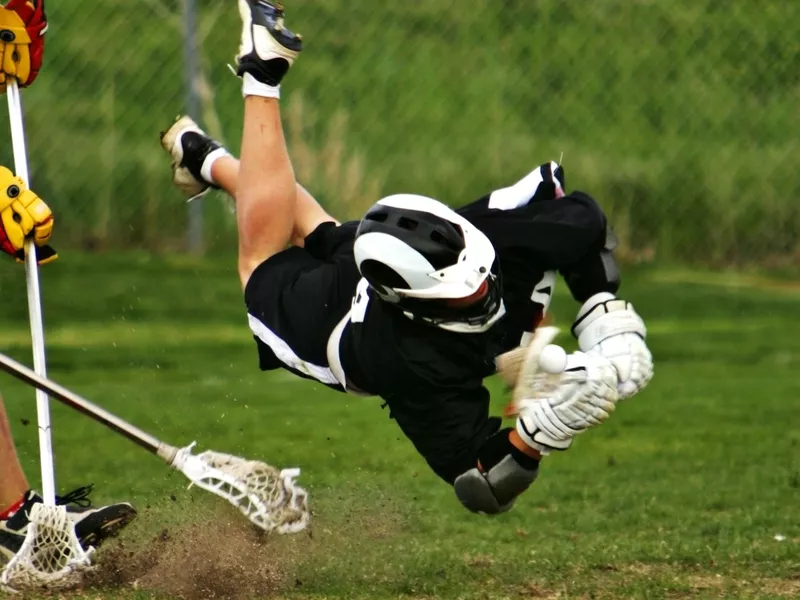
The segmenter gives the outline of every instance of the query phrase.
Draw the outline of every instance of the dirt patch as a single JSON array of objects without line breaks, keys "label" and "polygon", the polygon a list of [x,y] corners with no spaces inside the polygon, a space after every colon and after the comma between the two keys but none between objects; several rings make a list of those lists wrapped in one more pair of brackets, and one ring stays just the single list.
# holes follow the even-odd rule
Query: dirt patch
[{"label": "dirt patch", "polygon": [[[666,580],[681,584],[686,590],[667,590],[664,596],[677,600],[689,599],[701,596],[725,598],[731,593],[747,596],[754,594],[766,594],[779,598],[800,598],[800,579],[790,578],[786,579],[756,576],[751,579],[744,579],[730,574],[718,573],[696,573],[687,568],[673,565],[632,563],[615,566],[613,570],[619,572],[627,583],[638,580]],[[611,592],[609,598],[616,596]]]},{"label": "dirt patch", "polygon": [[308,543],[309,537],[303,534],[290,540],[266,535],[242,519],[215,519],[165,530],[146,543],[119,542],[99,555],[98,568],[86,581],[85,587],[96,591],[119,587],[144,590],[185,600],[217,599],[222,600],[245,600],[249,598],[270,596],[293,585],[296,564],[302,555],[303,545]]},{"label": "dirt patch", "polygon": [[115,589],[135,590],[181,600],[244,600],[276,597],[303,586],[311,564],[322,569],[327,562],[343,555],[358,556],[368,553],[377,541],[386,541],[401,532],[404,521],[397,507],[384,501],[370,502],[342,498],[333,511],[323,509],[322,514],[315,513],[307,531],[292,535],[267,534],[253,526],[236,511],[212,502],[199,506],[186,503],[172,504],[172,516],[176,508],[181,514],[179,525],[173,524],[153,534],[155,524],[169,522],[169,513],[142,511],[134,530],[103,547],[98,553],[95,571],[85,578],[82,591],[90,596],[113,597]]},{"label": "dirt patch", "polygon": [[590,598],[584,595],[578,596],[569,593],[565,590],[554,590],[534,582],[530,582],[522,587],[519,591],[520,597],[533,600],[562,600],[566,599],[573,600],[584,600]]},{"label": "dirt patch", "polygon": [[565,575],[560,583],[536,580],[509,589],[508,597],[537,600],[617,600],[654,594],[658,597],[670,600],[688,600],[716,598],[723,600],[734,597],[745,598],[765,596],[790,599],[800,598],[800,575],[781,578],[754,575],[752,578],[728,573],[701,572],[683,565],[669,564],[619,563],[581,566]]},{"label": "dirt patch", "polygon": [[798,578],[790,579],[782,579],[770,578],[756,582],[760,590],[764,593],[779,597],[792,598],[796,598],[800,597],[800,575]]}]

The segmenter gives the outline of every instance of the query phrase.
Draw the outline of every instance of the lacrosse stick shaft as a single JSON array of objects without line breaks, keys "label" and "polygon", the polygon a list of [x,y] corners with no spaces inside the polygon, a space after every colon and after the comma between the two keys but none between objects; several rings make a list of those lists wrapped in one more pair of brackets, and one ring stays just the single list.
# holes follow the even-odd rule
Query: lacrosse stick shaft
[{"label": "lacrosse stick shaft", "polygon": [[178,449],[157,439],[89,401],[75,393],[37,374],[28,368],[5,355],[0,354],[0,369],[43,392],[122,435],[141,447],[158,456],[171,465]]},{"label": "lacrosse stick shaft", "polygon": [[559,331],[557,327],[551,326],[543,326],[536,329],[525,353],[517,380],[517,384],[513,392],[513,402],[518,402],[524,398],[533,394],[534,390],[532,387],[535,376],[539,369],[539,360],[543,349],[555,339]]},{"label": "lacrosse stick shaft", "polygon": [[[27,292],[33,352],[34,371],[42,377],[46,376],[45,346],[38,269],[34,241],[28,238],[25,242],[25,260]],[[55,505],[55,485],[50,416],[48,395],[37,388],[36,393],[42,487],[42,495],[45,505]],[[16,175],[22,179],[26,186],[30,187],[25,140],[21,95],[16,79],[10,77],[7,86],[7,92],[13,151]]]}]

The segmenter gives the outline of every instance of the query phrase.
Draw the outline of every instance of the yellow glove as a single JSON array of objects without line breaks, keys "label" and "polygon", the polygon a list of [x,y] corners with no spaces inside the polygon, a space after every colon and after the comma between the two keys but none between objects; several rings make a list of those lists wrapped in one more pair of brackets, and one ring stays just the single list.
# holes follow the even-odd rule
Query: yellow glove
[{"label": "yellow glove", "polygon": [[54,221],[50,208],[33,192],[27,188],[21,178],[15,177],[9,169],[0,166],[0,250],[16,258],[18,262],[25,262],[25,239],[31,236],[34,241],[38,264],[45,264],[57,259],[57,253],[47,244],[51,238]]},{"label": "yellow glove", "polygon": [[8,77],[15,78],[21,88],[29,86],[36,78],[41,67],[44,49],[44,36],[47,30],[47,21],[44,9],[44,0],[11,0],[4,6],[0,6],[0,93],[5,92]]}]

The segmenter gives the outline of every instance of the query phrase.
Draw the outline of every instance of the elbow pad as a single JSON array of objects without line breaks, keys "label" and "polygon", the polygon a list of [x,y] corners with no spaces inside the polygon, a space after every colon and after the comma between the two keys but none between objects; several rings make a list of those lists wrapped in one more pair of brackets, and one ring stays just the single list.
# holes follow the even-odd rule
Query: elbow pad
[{"label": "elbow pad", "polygon": [[[527,489],[534,482],[538,475],[538,461],[527,456],[512,446],[508,438],[510,429],[504,429],[487,440],[477,465],[456,478],[454,482],[454,492],[463,506],[472,512],[486,514],[497,514],[505,512],[511,508],[519,495]],[[489,467],[484,466],[483,460],[491,461]]]}]

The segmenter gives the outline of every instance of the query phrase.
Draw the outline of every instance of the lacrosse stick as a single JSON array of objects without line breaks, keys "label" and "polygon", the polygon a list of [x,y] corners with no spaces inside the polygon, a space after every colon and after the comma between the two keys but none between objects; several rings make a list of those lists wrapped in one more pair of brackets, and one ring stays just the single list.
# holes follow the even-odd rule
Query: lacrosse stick
[{"label": "lacrosse stick", "polygon": [[64,506],[51,506],[36,502],[31,508],[26,536],[21,547],[5,567],[0,575],[0,587],[11,592],[19,592],[25,590],[38,590],[43,587],[53,590],[65,589],[78,585],[81,581],[83,574],[91,568],[91,557],[94,553],[93,546],[84,552],[76,536],[73,523]]},{"label": "lacrosse stick", "polygon": [[[25,260],[27,291],[30,323],[32,338],[34,369],[39,376],[46,377],[45,346],[37,258],[33,239],[27,239],[25,243]],[[42,497],[46,505],[55,506],[55,485],[50,416],[48,396],[41,390],[36,390],[42,487]],[[16,79],[10,77],[7,86],[7,94],[15,169],[16,175],[22,179],[26,186],[30,187],[24,131],[24,126],[20,91]]]},{"label": "lacrosse stick", "polygon": [[[83,551],[65,507],[56,505],[54,471],[49,404],[48,396],[37,388],[36,393],[43,503],[36,503],[28,516],[29,523],[22,546],[0,574],[0,586],[12,591],[45,587],[52,589],[71,587],[79,581],[82,573],[90,567],[93,548]],[[36,251],[32,238],[25,241],[25,263],[29,314],[32,339],[34,366],[37,374],[44,377],[46,373],[44,335]],[[29,187],[29,180],[20,90],[16,79],[9,77],[6,86],[16,175]]]},{"label": "lacrosse stick", "polygon": [[[43,502],[34,504],[29,514],[25,538],[19,550],[0,573],[0,587],[10,591],[44,587],[52,589],[70,587],[78,581],[82,572],[90,567],[92,550],[84,551],[76,536],[73,523],[63,506],[56,506],[54,472],[49,405],[47,394],[37,388],[36,395]],[[44,339],[36,246],[32,239],[26,239],[24,246],[27,292],[33,352],[34,367],[38,375],[46,377]],[[16,78],[7,72],[5,79],[15,171],[26,187],[30,187],[20,86]],[[47,28],[43,0],[36,0],[31,4],[13,0],[6,5],[0,7],[0,11],[9,11],[25,18],[26,35],[39,35],[38,60],[41,61],[41,39]],[[11,19],[11,28],[0,32],[3,44],[12,44],[20,33]],[[4,51],[11,54],[11,61],[18,59],[17,50],[7,46]],[[23,43],[33,42],[30,38],[25,37]],[[35,77],[27,79],[28,86]]]},{"label": "lacrosse stick", "polygon": [[[36,390],[43,503],[35,503],[28,516],[29,523],[22,546],[0,574],[0,585],[11,591],[38,588],[44,586],[54,589],[70,587],[78,582],[82,571],[90,567],[93,548],[83,551],[65,507],[55,506],[55,487],[49,404],[47,395],[42,390]],[[34,364],[37,373],[42,376],[46,374],[43,324],[36,252],[33,239],[25,241],[25,257],[26,279]],[[15,79],[9,78],[6,87],[16,175],[29,187],[29,178],[20,90]]]},{"label": "lacrosse stick", "polygon": [[542,372],[538,366],[543,349],[555,339],[559,332],[559,328],[552,326],[542,326],[536,328],[527,346],[521,346],[505,354],[498,358],[498,366],[501,376],[512,389],[512,400],[506,408],[504,414],[505,418],[516,416],[526,400],[532,399],[543,392],[547,384],[551,383],[555,384],[560,376]]},{"label": "lacrosse stick", "polygon": [[171,467],[183,473],[190,481],[190,488],[195,485],[230,502],[248,519],[258,527],[268,532],[295,533],[304,530],[310,519],[306,492],[294,483],[300,473],[299,469],[278,469],[259,461],[249,460],[210,450],[194,456],[191,452],[196,443],[180,448],[164,443],[67,389],[38,375],[23,365],[0,353],[0,368],[26,383],[49,393],[49,395],[120,434],[159,457]]}]

